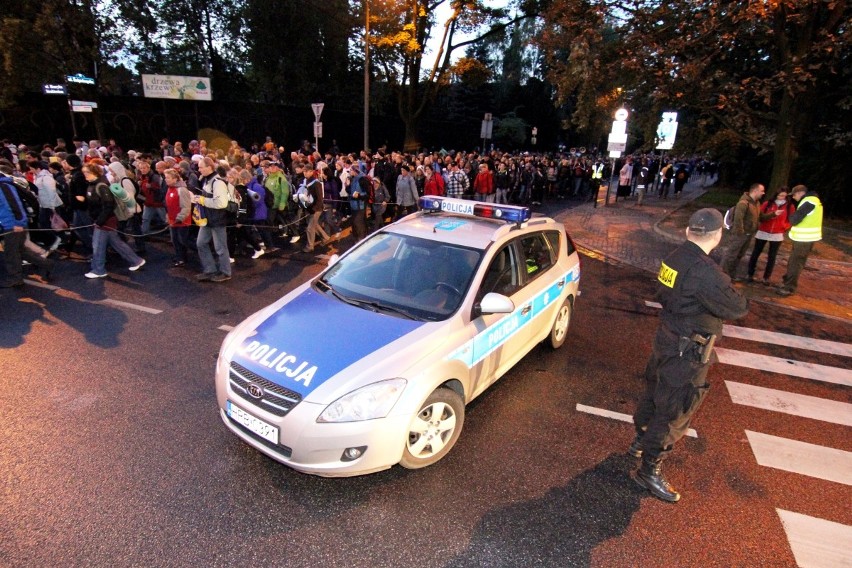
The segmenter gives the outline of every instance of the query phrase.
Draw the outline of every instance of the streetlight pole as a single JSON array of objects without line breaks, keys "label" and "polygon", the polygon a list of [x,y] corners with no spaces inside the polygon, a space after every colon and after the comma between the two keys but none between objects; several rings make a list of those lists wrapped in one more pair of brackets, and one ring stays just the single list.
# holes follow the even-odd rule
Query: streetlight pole
[{"label": "streetlight pole", "polygon": [[364,38],[365,46],[364,79],[364,121],[363,144],[363,149],[368,151],[369,145],[369,130],[370,90],[370,40],[370,0],[364,0],[365,12],[365,34]]}]

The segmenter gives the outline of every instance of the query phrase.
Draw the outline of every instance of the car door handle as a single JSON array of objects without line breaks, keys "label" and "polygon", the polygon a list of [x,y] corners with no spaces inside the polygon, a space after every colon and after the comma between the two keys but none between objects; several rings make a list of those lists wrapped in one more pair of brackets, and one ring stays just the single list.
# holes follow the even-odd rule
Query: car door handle
[{"label": "car door handle", "polygon": [[565,283],[566,283],[564,277],[557,282],[557,287],[560,288],[564,287]]},{"label": "car door handle", "polygon": [[525,315],[529,314],[532,308],[531,305],[527,304],[529,305],[524,306],[521,311],[521,314],[525,316]]}]

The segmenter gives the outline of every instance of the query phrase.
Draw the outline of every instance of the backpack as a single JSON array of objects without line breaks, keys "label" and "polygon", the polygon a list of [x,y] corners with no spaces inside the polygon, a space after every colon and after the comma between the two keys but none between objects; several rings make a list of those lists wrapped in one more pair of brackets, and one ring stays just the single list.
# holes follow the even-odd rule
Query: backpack
[{"label": "backpack", "polygon": [[305,208],[313,204],[314,200],[313,196],[310,192],[304,180],[303,180],[294,196],[294,200],[301,206]]},{"label": "backpack", "polygon": [[724,216],[723,223],[724,228],[730,231],[733,225],[736,205],[729,207]]},{"label": "backpack", "polygon": [[134,196],[130,196],[124,188],[118,184],[114,183],[109,185],[109,189],[115,198],[116,204],[114,208],[114,214],[119,221],[125,221],[131,218],[135,214],[136,208],[136,204]]}]

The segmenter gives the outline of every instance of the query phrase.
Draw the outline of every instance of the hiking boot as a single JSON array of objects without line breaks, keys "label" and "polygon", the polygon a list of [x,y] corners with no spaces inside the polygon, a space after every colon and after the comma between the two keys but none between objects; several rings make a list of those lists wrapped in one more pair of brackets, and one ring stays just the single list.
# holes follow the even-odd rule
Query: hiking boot
[{"label": "hiking boot", "polygon": [[655,497],[662,500],[673,503],[679,501],[681,495],[662,477],[661,470],[661,460],[658,458],[653,458],[645,456],[643,461],[634,478],[637,484],[646,489]]}]

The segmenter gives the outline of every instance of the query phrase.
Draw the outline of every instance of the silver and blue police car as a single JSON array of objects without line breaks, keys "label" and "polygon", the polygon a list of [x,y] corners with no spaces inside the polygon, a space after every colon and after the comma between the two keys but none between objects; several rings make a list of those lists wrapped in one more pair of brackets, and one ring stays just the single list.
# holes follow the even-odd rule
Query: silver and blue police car
[{"label": "silver and blue police car", "polygon": [[322,273],[238,325],[224,340],[216,366],[216,390],[222,420],[233,433],[266,455],[299,471],[324,476],[347,476],[365,474],[392,467],[421,468],[437,462],[450,451],[462,431],[466,406],[542,341],[556,349],[564,344],[578,290],[581,261],[562,225],[547,217],[532,217],[528,208],[438,197],[422,197],[419,211],[383,228],[332,262]]}]

